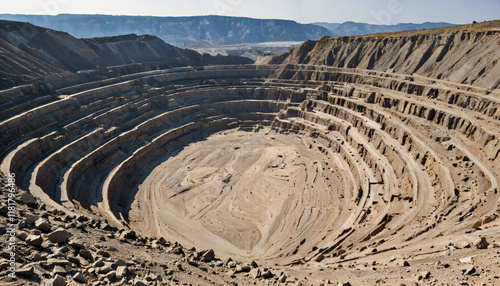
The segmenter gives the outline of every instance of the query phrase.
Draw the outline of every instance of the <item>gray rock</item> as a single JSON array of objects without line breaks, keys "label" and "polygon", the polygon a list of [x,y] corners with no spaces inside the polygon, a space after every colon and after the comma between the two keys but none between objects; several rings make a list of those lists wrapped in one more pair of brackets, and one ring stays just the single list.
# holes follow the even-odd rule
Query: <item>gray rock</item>
[{"label": "gray rock", "polygon": [[46,270],[39,265],[34,265],[34,271],[38,276],[42,276],[48,278],[52,277],[51,273]]},{"label": "gray rock", "polygon": [[41,235],[29,235],[25,240],[29,245],[38,247],[42,245],[43,241],[43,239]]},{"label": "gray rock", "polygon": [[83,249],[86,247],[83,244],[73,239],[74,240],[71,240],[68,244],[74,248],[77,249]]},{"label": "gray rock", "polygon": [[44,232],[49,232],[51,227],[49,222],[45,219],[43,218],[39,218],[39,219],[35,221],[35,227],[40,230]]},{"label": "gray rock", "polygon": [[21,199],[24,204],[29,205],[34,205],[36,204],[36,200],[34,196],[32,194],[28,193],[24,193],[21,195]]},{"label": "gray rock", "polygon": [[489,245],[489,244],[486,239],[485,237],[481,237],[481,238],[480,242],[476,244],[476,247],[479,249],[487,249]]},{"label": "gray rock", "polygon": [[93,265],[94,268],[98,268],[104,266],[104,261],[102,259],[98,259]]},{"label": "gray rock", "polygon": [[119,280],[125,277],[126,277],[126,276],[128,272],[128,267],[126,266],[118,266],[116,270],[116,278]]},{"label": "gray rock", "polygon": [[45,284],[45,286],[66,286],[67,284],[65,278],[59,275],[56,275],[56,277],[47,281]]},{"label": "gray rock", "polygon": [[106,278],[110,281],[112,282],[116,280],[117,280],[116,275],[116,271],[110,271],[110,272],[106,274]]},{"label": "gray rock", "polygon": [[29,214],[25,214],[25,223],[30,224],[34,224],[39,218],[38,216],[28,213]]},{"label": "gray rock", "polygon": [[35,276],[34,267],[32,266],[28,266],[30,267],[24,267],[15,271],[16,276],[27,277],[27,278],[31,278]]},{"label": "gray rock", "polygon": [[25,241],[26,241],[26,240],[29,235],[29,234],[24,231],[19,231],[16,235],[20,240]]},{"label": "gray rock", "polygon": [[56,243],[62,243],[67,242],[71,235],[70,234],[67,230],[63,229],[60,228],[53,232],[48,235],[48,238],[51,242]]},{"label": "gray rock", "polygon": [[87,279],[79,272],[78,272],[73,276],[73,280],[79,282],[79,283],[83,283],[85,284],[87,283]]},{"label": "gray rock", "polygon": [[136,280],[133,285],[136,286],[147,286],[147,283],[143,281],[139,280]]},{"label": "gray rock", "polygon": [[80,249],[82,250],[78,250],[80,251],[78,252],[80,256],[88,260],[94,259],[93,258],[92,253],[88,250],[84,249]]},{"label": "gray rock", "polygon": [[100,267],[98,272],[100,273],[98,274],[107,274],[112,271],[114,270],[112,269],[111,265],[106,265],[101,267]]},{"label": "gray rock", "polygon": [[64,267],[56,265],[57,266],[54,266],[52,273],[55,275],[60,274],[58,275],[63,275],[63,276],[67,274],[69,272]]}]

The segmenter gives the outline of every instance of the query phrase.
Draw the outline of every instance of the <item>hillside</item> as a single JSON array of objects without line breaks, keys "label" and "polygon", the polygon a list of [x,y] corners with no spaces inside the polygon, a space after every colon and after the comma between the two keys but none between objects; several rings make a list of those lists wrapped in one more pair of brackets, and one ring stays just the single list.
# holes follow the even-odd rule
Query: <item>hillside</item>
[{"label": "hillside", "polygon": [[311,64],[350,68],[371,69],[411,75],[414,74],[466,84],[470,84],[490,89],[500,88],[500,80],[497,75],[500,74],[500,20],[472,25],[466,25],[435,29],[381,34],[375,34],[364,36],[331,38],[325,37],[319,41],[307,41],[299,47],[284,55],[275,57],[268,62],[272,63]]},{"label": "hillside", "polygon": [[136,63],[155,62],[170,62],[174,65],[192,64],[196,65],[224,63],[252,63],[249,59],[238,57],[214,57],[207,55],[203,56],[195,51],[177,48],[164,42],[157,37],[148,35],[138,36],[134,34],[104,38],[78,39],[67,33],[39,27],[26,23],[0,20],[0,89],[30,82],[37,78],[57,74],[93,69],[103,67]]},{"label": "hillside", "polygon": [[324,27],[330,30],[330,36],[336,36],[334,37],[345,36],[351,36],[364,35],[378,33],[385,33],[405,31],[413,30],[430,29],[446,27],[453,26],[453,24],[441,22],[437,23],[428,22],[420,24],[406,23],[402,23],[394,25],[378,25],[348,21],[343,23],[323,23],[325,22],[311,23],[313,24]]},{"label": "hillside", "polygon": [[190,46],[196,44],[225,45],[245,43],[257,43],[264,42],[317,40],[326,35],[330,35],[326,28],[309,24],[300,24],[294,21],[287,20],[257,19],[238,17],[212,16],[177,17],[127,16],[95,15],[75,15],[63,14],[55,16],[37,15],[18,15],[2,14],[0,19],[29,22],[33,24],[67,32],[79,38],[101,37],[135,33],[136,34],[148,34],[157,36],[166,42],[176,45],[185,45]]}]

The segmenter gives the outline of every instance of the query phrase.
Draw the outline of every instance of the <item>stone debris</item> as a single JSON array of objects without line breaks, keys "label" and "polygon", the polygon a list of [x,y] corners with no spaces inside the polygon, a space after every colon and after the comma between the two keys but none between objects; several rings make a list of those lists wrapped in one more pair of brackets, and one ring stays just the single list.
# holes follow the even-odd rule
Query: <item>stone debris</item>
[{"label": "stone debris", "polygon": [[51,232],[48,236],[48,238],[51,242],[56,243],[63,243],[68,241],[70,237],[70,233],[67,230],[63,229],[60,228],[55,231]]},{"label": "stone debris", "polygon": [[40,218],[39,219],[35,221],[35,227],[40,230],[44,232],[49,232],[51,227],[50,228],[50,224],[46,219]]}]

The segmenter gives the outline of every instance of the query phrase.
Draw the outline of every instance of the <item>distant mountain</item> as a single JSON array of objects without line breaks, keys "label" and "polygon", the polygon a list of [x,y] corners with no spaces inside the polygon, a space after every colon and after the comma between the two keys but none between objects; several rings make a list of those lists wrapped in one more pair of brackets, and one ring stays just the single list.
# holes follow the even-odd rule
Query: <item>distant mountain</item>
[{"label": "distant mountain", "polygon": [[178,48],[168,44],[155,36],[146,35],[138,36],[134,34],[113,37],[82,39],[78,39],[67,33],[39,27],[26,23],[0,20],[0,89],[31,82],[36,79],[52,75],[106,67],[136,63],[147,63],[156,62],[168,65],[178,66],[183,65],[232,64],[248,64],[254,62],[248,58],[229,56],[231,57],[215,57],[208,55],[202,55],[192,50]]},{"label": "distant mountain", "polygon": [[18,21],[29,22],[36,25],[67,32],[79,38],[106,37],[127,34],[147,34],[154,35],[171,44],[188,46],[193,47],[200,44],[213,45],[225,45],[245,43],[254,43],[284,41],[294,41],[317,40],[326,35],[330,35],[328,29],[320,26],[309,24],[300,24],[294,21],[286,20],[270,20],[236,17],[214,16],[172,17],[134,16],[86,15],[63,14],[54,16],[38,15],[22,15],[0,14],[0,19]]},{"label": "distant mountain", "polygon": [[440,22],[434,23],[428,22],[420,24],[407,23],[403,23],[394,25],[375,25],[363,23],[358,23],[349,21],[341,24],[333,23],[328,23],[318,22],[313,24],[327,28],[330,32],[331,36],[335,37],[344,36],[349,36],[364,35],[378,33],[400,32],[401,31],[413,30],[430,29],[454,26],[455,24]]},{"label": "distant mountain", "polygon": [[314,23],[310,23],[312,24],[320,26],[325,28],[331,31],[335,31],[342,23],[334,23],[320,22],[316,22]]}]

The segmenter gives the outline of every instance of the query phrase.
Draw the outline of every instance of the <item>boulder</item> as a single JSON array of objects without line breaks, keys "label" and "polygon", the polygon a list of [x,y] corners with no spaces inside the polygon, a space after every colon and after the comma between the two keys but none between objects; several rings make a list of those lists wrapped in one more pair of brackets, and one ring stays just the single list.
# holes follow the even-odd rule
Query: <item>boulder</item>
[{"label": "boulder", "polygon": [[116,270],[116,278],[119,280],[125,277],[128,273],[128,267],[126,266],[118,266]]},{"label": "boulder", "polygon": [[262,273],[262,278],[267,279],[273,278],[274,276],[274,274],[269,270],[266,271]]},{"label": "boulder", "polygon": [[54,266],[52,273],[56,275],[58,274],[61,275],[65,275],[69,272],[64,267],[56,265],[57,266]]},{"label": "boulder", "polygon": [[15,271],[16,276],[27,277],[27,278],[31,278],[35,276],[34,267],[32,266],[27,266],[29,267],[24,267]]},{"label": "boulder", "polygon": [[65,278],[59,275],[56,275],[56,277],[47,281],[46,280],[45,286],[66,286],[67,284]]},{"label": "boulder", "polygon": [[43,239],[41,235],[29,235],[25,240],[29,245],[39,247],[42,245],[43,241]]},{"label": "boulder", "polygon": [[262,274],[261,270],[257,268],[254,268],[254,269],[250,271],[250,277],[254,279],[261,278]]},{"label": "boulder", "polygon": [[85,284],[87,283],[87,279],[84,277],[82,273],[78,272],[73,276],[73,280],[78,282],[81,283]]},{"label": "boulder", "polygon": [[89,250],[85,249],[80,249],[78,252],[80,256],[88,260],[92,260],[93,258],[92,254]]},{"label": "boulder", "polygon": [[67,230],[60,228],[53,232],[48,235],[48,238],[51,242],[56,243],[62,243],[67,242],[71,235]]},{"label": "boulder", "polygon": [[205,251],[201,256],[201,261],[205,262],[209,262],[215,258],[215,255],[213,249],[212,249]]},{"label": "boulder", "polygon": [[24,193],[21,195],[21,199],[24,204],[29,205],[34,205],[36,204],[36,200],[34,196],[32,194],[28,193]]},{"label": "boulder", "polygon": [[51,227],[50,223],[45,219],[43,218],[39,218],[39,219],[35,221],[35,227],[40,230],[44,232],[49,232]]}]

